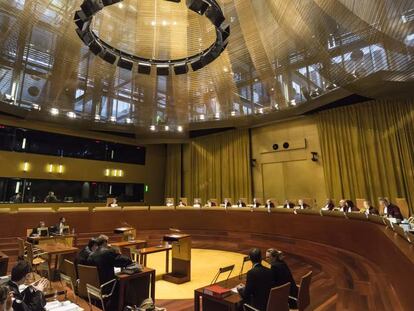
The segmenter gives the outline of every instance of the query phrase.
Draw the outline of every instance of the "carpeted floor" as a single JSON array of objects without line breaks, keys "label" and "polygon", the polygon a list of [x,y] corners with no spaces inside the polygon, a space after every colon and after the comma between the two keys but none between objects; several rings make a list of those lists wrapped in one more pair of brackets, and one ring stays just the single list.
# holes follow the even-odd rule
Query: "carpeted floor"
[{"label": "carpeted floor", "polygon": [[[161,279],[161,275],[165,273],[165,253],[157,253],[148,255],[147,264],[148,267],[156,269],[157,278],[156,287],[156,299],[193,299],[194,295],[194,290],[203,286],[209,285],[220,267],[224,267],[230,265],[235,264],[235,267],[231,275],[231,277],[239,274],[241,267],[243,258],[245,255],[239,253],[215,250],[203,249],[192,249],[191,256],[191,281],[180,285],[167,282]],[[251,262],[246,262],[243,271],[246,272],[251,268]],[[220,276],[219,280],[226,278],[228,273],[226,273]]]}]

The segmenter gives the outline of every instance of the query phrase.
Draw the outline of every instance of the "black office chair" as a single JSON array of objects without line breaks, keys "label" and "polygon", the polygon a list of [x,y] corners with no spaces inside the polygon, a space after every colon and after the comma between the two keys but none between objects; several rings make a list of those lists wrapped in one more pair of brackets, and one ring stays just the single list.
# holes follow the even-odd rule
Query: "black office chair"
[{"label": "black office chair", "polygon": [[229,272],[228,276],[227,276],[226,280],[228,280],[235,266],[234,264],[225,267],[219,268],[219,270],[213,279],[211,283],[212,284],[216,283],[219,277],[222,273]]},{"label": "black office chair", "polygon": [[245,256],[243,259],[241,269],[239,273],[239,279],[242,279],[243,271],[243,270],[245,263],[246,262],[250,260],[250,257],[249,256]]}]

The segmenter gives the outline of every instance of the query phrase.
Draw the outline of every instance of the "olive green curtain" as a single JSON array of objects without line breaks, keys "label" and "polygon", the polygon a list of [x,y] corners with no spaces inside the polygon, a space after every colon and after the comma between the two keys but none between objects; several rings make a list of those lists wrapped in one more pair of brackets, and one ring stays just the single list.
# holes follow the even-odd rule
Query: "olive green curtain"
[{"label": "olive green curtain", "polygon": [[250,158],[250,142],[248,130],[234,130],[195,139],[191,142],[190,151],[191,166],[190,179],[191,189],[187,192],[191,198],[201,198],[203,203],[208,199],[213,198],[220,200],[231,197],[234,201],[240,198],[251,198],[251,181]]},{"label": "olive green curtain", "polygon": [[375,202],[379,196],[386,196],[393,200],[397,197],[405,197],[409,204],[412,214],[414,203],[414,100],[390,100],[374,101],[325,111],[318,114],[318,126],[327,191],[329,196],[336,199],[345,198],[365,198]]},{"label": "olive green curtain", "polygon": [[182,194],[182,144],[169,144],[166,148],[166,172],[165,177],[166,175],[165,188],[165,196],[169,198],[174,198],[176,203]]},{"label": "olive green curtain", "polygon": [[[187,182],[182,183],[188,186],[183,190],[183,196],[188,198],[190,203],[195,198],[201,198],[204,204],[209,198],[215,198],[221,200],[224,198],[231,198],[234,200],[241,198],[251,199],[250,141],[248,130],[234,130],[216,134],[193,139],[189,144],[188,148],[184,148],[189,154],[182,156],[182,150],[175,146],[167,146],[166,195],[173,197],[178,198],[181,190],[181,178],[188,178]],[[183,158],[189,161],[188,172],[185,176],[181,176],[181,172],[182,162],[178,163]]]}]

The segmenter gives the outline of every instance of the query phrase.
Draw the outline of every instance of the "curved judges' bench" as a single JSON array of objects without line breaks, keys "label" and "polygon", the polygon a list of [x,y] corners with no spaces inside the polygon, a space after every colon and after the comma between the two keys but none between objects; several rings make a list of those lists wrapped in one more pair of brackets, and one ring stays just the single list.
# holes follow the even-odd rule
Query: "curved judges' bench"
[{"label": "curved judges' bench", "polygon": [[[45,213],[41,212],[9,213],[2,213],[0,217],[0,234],[1,238],[24,236],[27,228],[32,228],[42,219],[48,224],[55,224],[61,216],[65,216],[68,223],[76,229],[76,233],[111,232],[114,228],[125,222],[137,228],[138,237],[146,233],[148,239],[158,240],[168,228],[175,227],[192,234],[195,247],[221,248],[231,250],[246,251],[253,246],[264,247],[277,247],[297,257],[302,257],[318,266],[332,277],[337,288],[335,299],[341,304],[338,309],[360,310],[366,304],[366,309],[389,310],[411,310],[414,305],[414,296],[412,292],[412,283],[414,279],[414,247],[382,225],[360,219],[348,219],[341,217],[320,216],[319,214],[297,214],[282,212],[274,212],[270,213],[259,211],[250,212],[233,210],[205,210],[201,209],[165,210],[158,208],[154,210],[136,210],[113,212],[104,211],[88,212],[65,212]],[[360,293],[360,297],[355,297],[355,293]],[[356,307],[351,305],[353,300]]]}]

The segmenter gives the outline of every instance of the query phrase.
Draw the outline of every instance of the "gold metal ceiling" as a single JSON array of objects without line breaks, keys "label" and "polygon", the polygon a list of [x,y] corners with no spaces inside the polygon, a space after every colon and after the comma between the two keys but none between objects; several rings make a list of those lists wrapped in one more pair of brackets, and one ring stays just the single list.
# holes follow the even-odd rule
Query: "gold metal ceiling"
[{"label": "gold metal ceiling", "polygon": [[[149,129],[150,125],[156,125],[155,130],[165,131],[165,126],[174,133],[179,125],[186,127],[189,123],[215,119],[230,119],[294,108],[339,87],[349,89],[355,93],[366,95],[354,82],[380,72],[385,73],[387,81],[404,82],[413,80],[414,18],[414,0],[222,0],[218,2],[231,26],[231,35],[228,47],[217,60],[199,71],[179,76],[171,75],[167,77],[157,76],[154,71],[148,76],[125,70],[109,64],[92,54],[76,35],[73,15],[82,2],[78,0],[0,0],[0,98],[4,105],[15,105],[50,117],[50,108],[56,108],[61,116],[73,111],[72,116],[89,120],[99,127],[100,122],[123,124],[133,123],[137,131]],[[115,47],[143,57],[165,59],[186,57],[208,47],[215,39],[214,26],[205,18],[187,9],[184,0],[179,4],[162,0],[126,0],[121,3],[104,9],[96,16],[93,28],[103,40]]]}]

